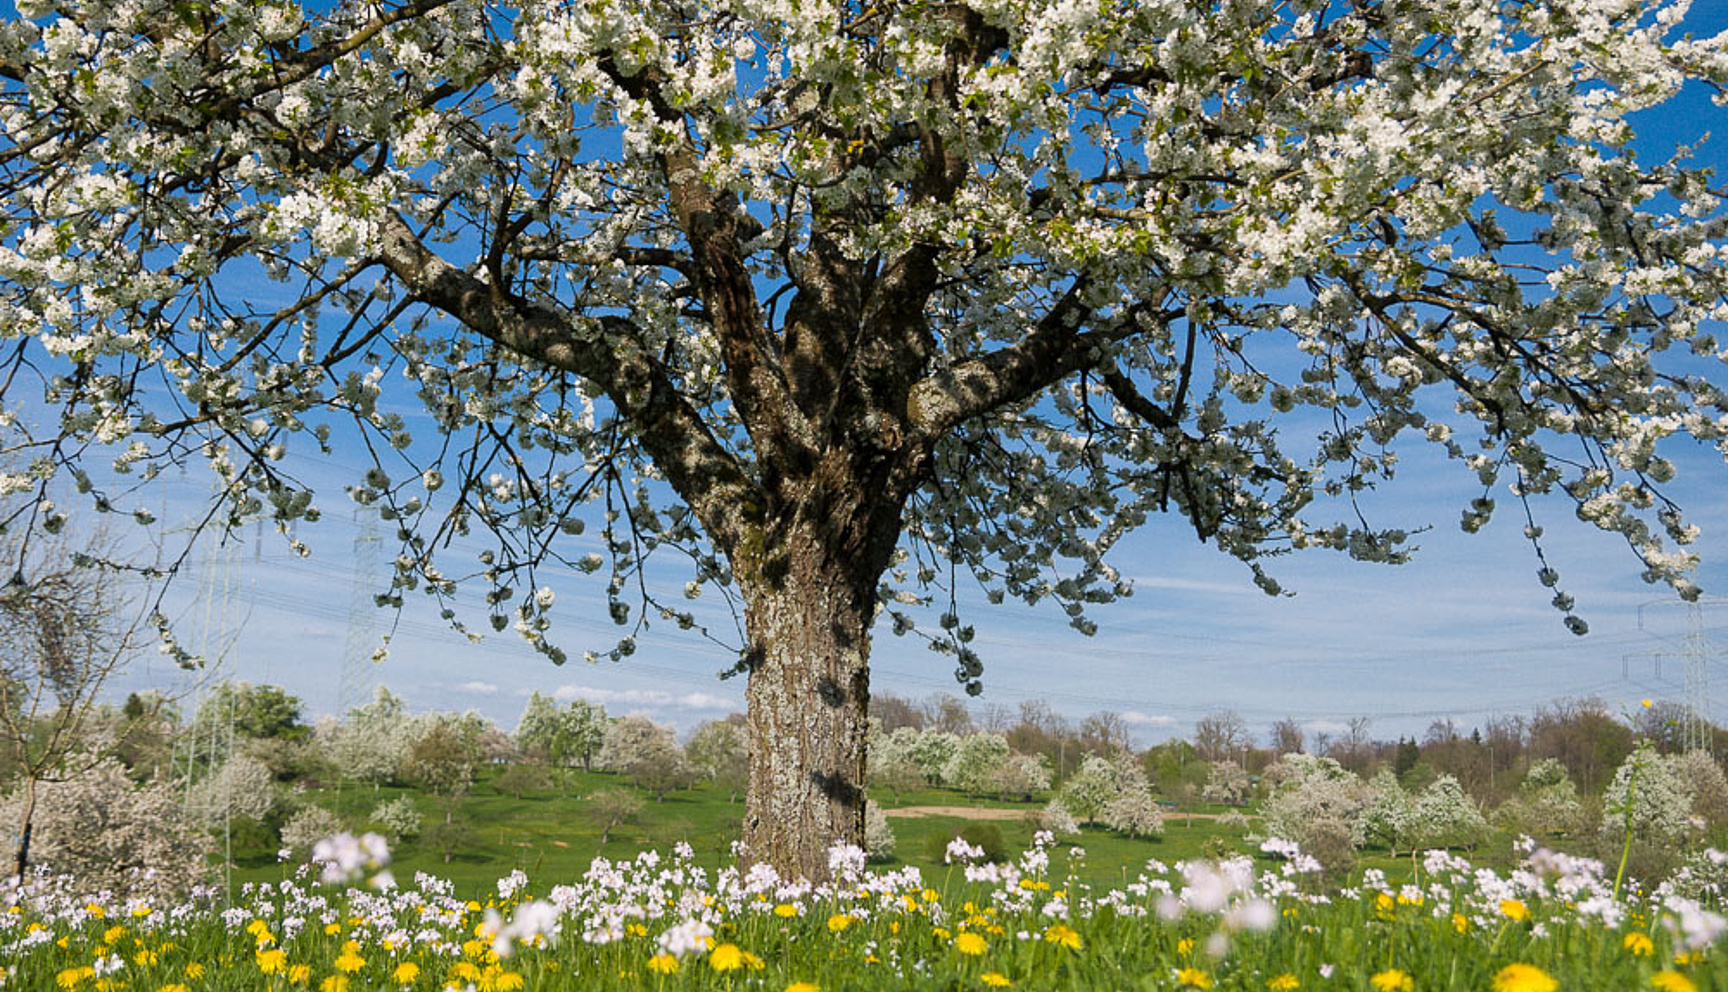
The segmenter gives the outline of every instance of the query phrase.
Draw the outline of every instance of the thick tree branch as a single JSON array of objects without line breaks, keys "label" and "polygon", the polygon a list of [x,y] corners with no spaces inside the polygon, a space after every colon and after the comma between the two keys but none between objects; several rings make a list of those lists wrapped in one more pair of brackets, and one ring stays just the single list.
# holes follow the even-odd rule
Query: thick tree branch
[{"label": "thick tree branch", "polygon": [[736,459],[715,438],[699,415],[677,391],[657,357],[641,343],[630,320],[615,316],[598,316],[599,331],[585,332],[551,307],[516,298],[443,260],[425,247],[399,215],[391,214],[384,227],[379,260],[405,284],[412,296],[452,316],[471,330],[528,359],[588,378],[600,386],[628,421],[676,491],[690,504],[717,548],[733,550],[749,522],[749,507],[762,505],[759,491]]}]

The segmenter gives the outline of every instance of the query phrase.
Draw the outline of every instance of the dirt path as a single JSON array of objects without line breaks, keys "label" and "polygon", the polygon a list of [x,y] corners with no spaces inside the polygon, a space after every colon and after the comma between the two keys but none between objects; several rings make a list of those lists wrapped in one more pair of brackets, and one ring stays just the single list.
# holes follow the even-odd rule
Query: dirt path
[{"label": "dirt path", "polygon": [[[988,821],[1009,821],[1023,819],[1029,814],[1039,813],[1037,806],[1020,809],[986,808],[959,806],[909,806],[898,808],[886,808],[883,813],[888,817],[916,818],[930,816],[950,817]],[[1221,814],[1209,813],[1194,813],[1164,812],[1165,821],[1194,820],[1216,820],[1221,818]]]}]

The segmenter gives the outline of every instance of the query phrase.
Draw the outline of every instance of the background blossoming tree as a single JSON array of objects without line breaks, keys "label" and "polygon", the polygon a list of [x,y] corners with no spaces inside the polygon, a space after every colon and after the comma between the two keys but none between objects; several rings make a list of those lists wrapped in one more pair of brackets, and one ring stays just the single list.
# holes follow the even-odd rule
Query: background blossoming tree
[{"label": "background blossoming tree", "polygon": [[[12,525],[57,527],[62,477],[104,509],[171,463],[202,458],[222,481],[216,522],[314,520],[323,507],[282,458],[311,445],[374,460],[347,492],[401,525],[392,604],[416,588],[448,601],[464,578],[484,587],[491,627],[513,627],[551,656],[545,570],[602,571],[625,656],[644,617],[696,620],[639,578],[656,549],[689,557],[692,595],[711,585],[740,609],[752,746],[745,840],[750,857],[816,875],[830,840],[862,836],[869,632],[880,608],[898,633],[914,622],[900,604],[952,595],[954,570],[970,570],[994,598],[1055,599],[1082,631],[1088,606],[1126,593],[1104,552],[1154,512],[1176,513],[1274,593],[1266,555],[1317,546],[1380,562],[1403,559],[1406,533],[1365,522],[1350,497],[1393,474],[1399,444],[1427,440],[1482,479],[1466,530],[1494,512],[1493,485],[1569,495],[1586,521],[1624,535],[1651,578],[1689,594],[1689,526],[1664,498],[1664,440],[1680,433],[1721,445],[1725,409],[1709,322],[1723,315],[1722,194],[1705,171],[1628,155],[1629,115],[1672,98],[1688,79],[1728,82],[1724,40],[1684,37],[1685,3],[1567,0],[1490,5],[1414,0],[1081,3],[588,0],[336,2],[324,13],[260,0],[26,0],[0,31],[0,326],[6,450],[31,465],[0,480],[0,492],[37,497]],[[969,628],[941,602],[932,641],[951,653],[963,683],[981,675]],[[487,537],[479,562],[437,554],[458,533]],[[423,403],[425,420],[400,414],[395,389]]]}]

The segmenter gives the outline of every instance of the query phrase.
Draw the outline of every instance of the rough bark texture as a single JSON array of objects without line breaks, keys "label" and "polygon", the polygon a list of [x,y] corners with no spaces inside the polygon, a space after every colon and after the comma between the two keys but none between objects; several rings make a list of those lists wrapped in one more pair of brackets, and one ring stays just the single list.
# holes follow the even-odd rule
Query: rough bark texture
[{"label": "rough bark texture", "polygon": [[858,601],[853,577],[812,547],[794,551],[787,576],[775,586],[758,590],[746,615],[752,653],[748,688],[749,780],[744,836],[747,861],[765,861],[783,873],[821,880],[827,873],[827,848],[835,841],[862,843],[863,821],[870,603]]}]

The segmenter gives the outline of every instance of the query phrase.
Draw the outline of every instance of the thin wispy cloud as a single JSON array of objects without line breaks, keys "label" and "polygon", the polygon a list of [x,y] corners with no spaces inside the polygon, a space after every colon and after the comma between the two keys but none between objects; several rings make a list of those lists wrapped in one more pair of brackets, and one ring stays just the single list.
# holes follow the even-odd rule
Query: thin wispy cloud
[{"label": "thin wispy cloud", "polygon": [[581,699],[602,705],[636,707],[652,709],[703,710],[729,710],[741,708],[742,701],[700,691],[681,694],[675,694],[657,690],[616,690],[573,684],[558,686],[551,694],[554,699],[566,703]]},{"label": "thin wispy cloud", "polygon": [[1166,728],[1175,726],[1178,722],[1175,717],[1167,715],[1153,715],[1131,710],[1119,714],[1121,720],[1129,726],[1144,727]]}]

